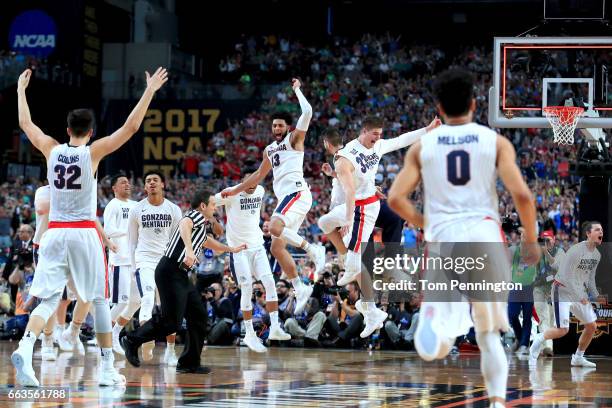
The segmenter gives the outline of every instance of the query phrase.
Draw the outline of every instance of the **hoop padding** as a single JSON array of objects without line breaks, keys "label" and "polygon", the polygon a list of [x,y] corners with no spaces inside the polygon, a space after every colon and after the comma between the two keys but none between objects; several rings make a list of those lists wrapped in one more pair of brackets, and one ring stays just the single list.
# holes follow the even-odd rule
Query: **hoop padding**
[{"label": "hoop padding", "polygon": [[581,107],[560,106],[548,106],[543,108],[543,111],[546,117],[552,126],[555,144],[570,145],[574,143],[574,134],[578,120],[584,111]]}]

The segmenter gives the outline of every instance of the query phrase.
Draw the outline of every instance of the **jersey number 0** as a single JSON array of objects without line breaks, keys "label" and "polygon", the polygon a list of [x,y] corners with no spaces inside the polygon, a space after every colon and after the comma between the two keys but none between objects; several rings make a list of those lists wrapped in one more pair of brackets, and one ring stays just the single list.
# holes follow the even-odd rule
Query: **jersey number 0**
[{"label": "jersey number 0", "polygon": [[468,152],[463,150],[454,150],[447,154],[447,179],[452,185],[462,186],[468,183],[470,179],[470,157]]}]

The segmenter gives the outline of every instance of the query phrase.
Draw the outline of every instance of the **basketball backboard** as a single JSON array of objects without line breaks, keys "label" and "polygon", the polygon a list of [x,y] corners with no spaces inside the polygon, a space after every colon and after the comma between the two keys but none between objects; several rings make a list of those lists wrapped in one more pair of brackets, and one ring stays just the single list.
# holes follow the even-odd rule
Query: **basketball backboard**
[{"label": "basketball backboard", "polygon": [[550,124],[543,114],[542,109],[546,106],[559,106],[566,105],[569,99],[585,102],[591,111],[579,119],[577,128],[612,128],[612,89],[608,77],[608,70],[612,68],[612,37],[534,37],[506,38],[498,37],[494,39],[493,84],[489,92],[489,126],[500,128],[549,128]]}]

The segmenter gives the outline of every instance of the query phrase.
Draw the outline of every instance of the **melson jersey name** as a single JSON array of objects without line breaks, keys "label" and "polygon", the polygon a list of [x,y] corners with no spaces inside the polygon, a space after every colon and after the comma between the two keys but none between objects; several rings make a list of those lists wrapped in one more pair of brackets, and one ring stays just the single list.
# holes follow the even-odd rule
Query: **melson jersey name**
[{"label": "melson jersey name", "polygon": [[172,218],[170,214],[143,214],[141,217],[142,228],[159,228],[170,227],[172,222]]},{"label": "melson jersey name", "polygon": [[450,145],[467,144],[474,143],[478,143],[478,135],[465,135],[463,136],[438,136],[437,144]]},{"label": "melson jersey name", "polygon": [[252,198],[241,198],[240,201],[240,206],[241,210],[248,210],[257,209],[261,207],[261,203],[262,199],[261,197],[254,197]]}]

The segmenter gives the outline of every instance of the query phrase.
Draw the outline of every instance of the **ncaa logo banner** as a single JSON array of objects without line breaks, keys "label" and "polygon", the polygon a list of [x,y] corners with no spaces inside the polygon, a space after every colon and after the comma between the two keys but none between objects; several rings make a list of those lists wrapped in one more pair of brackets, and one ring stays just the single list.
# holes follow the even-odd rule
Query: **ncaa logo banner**
[{"label": "ncaa logo banner", "polygon": [[57,29],[54,20],[44,12],[40,10],[31,10],[18,15],[12,22],[9,32],[9,45],[11,50],[25,54],[40,57],[47,57],[53,52],[56,46]]}]

